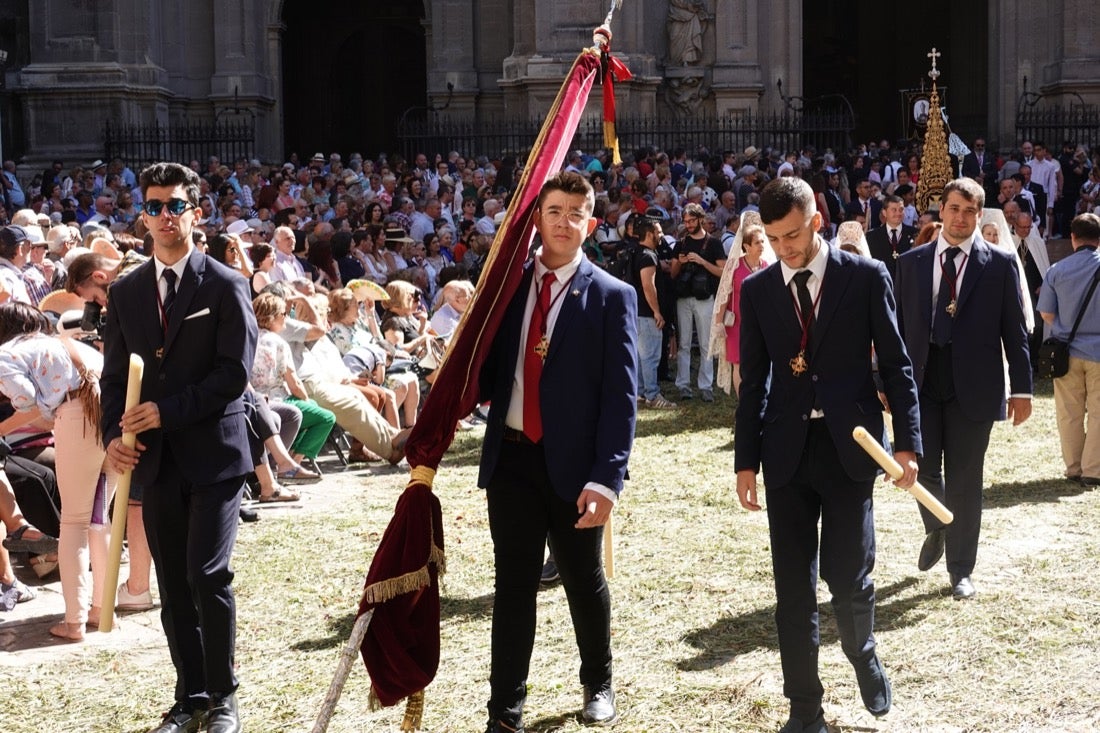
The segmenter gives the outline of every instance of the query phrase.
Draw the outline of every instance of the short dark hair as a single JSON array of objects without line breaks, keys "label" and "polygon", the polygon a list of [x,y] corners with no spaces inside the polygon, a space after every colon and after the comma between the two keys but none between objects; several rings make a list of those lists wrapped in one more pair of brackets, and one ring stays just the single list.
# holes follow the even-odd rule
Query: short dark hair
[{"label": "short dark hair", "polygon": [[985,198],[985,192],[983,187],[974,180],[970,178],[957,178],[947,183],[942,191],[941,201],[945,202],[951,192],[956,192],[963,196],[965,200],[971,203],[976,203],[979,209],[984,208]]},{"label": "short dark hair", "polygon": [[1087,242],[1095,242],[1100,241],[1100,217],[1092,213],[1084,213],[1075,217],[1072,221],[1070,227],[1071,235],[1077,239]]},{"label": "short dark hair", "polygon": [[67,277],[65,289],[70,292],[76,292],[76,288],[88,280],[96,270],[107,270],[106,257],[93,251],[80,255],[73,259],[67,270]]},{"label": "short dark hair", "polygon": [[590,214],[594,207],[594,192],[588,181],[579,174],[566,171],[562,171],[546,181],[541,188],[536,206],[540,209],[546,197],[553,191],[560,191],[569,195],[581,195],[586,198],[587,210]]},{"label": "short dark hair", "polygon": [[883,209],[887,205],[893,203],[900,204],[904,206],[904,201],[900,196],[896,195],[887,195],[882,198]]},{"label": "short dark hair", "polygon": [[273,252],[273,247],[266,243],[260,242],[252,245],[249,250],[249,255],[254,266],[258,267],[269,254]]},{"label": "short dark hair", "polygon": [[0,304],[0,344],[4,344],[17,336],[36,333],[49,333],[52,329],[48,318],[34,306],[14,300]]},{"label": "short dark hair", "polygon": [[200,179],[197,173],[190,168],[176,163],[166,162],[152,164],[141,171],[139,179],[143,200],[147,198],[146,194],[150,187],[168,187],[183,186],[189,201],[194,206],[199,206],[200,188]]},{"label": "short dark hair", "polygon": [[759,206],[761,219],[766,224],[783,219],[794,209],[811,215],[817,211],[814,197],[814,193],[810,185],[800,178],[787,176],[775,179],[768,183],[763,190]]},{"label": "short dark hair", "polygon": [[661,231],[659,222],[654,218],[642,215],[636,218],[633,224],[633,232],[636,238],[640,240],[653,231]]}]

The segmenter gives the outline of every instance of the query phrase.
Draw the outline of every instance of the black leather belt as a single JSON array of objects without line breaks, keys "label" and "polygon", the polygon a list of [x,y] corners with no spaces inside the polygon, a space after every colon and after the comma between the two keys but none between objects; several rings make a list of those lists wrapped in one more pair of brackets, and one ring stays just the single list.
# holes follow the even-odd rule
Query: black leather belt
[{"label": "black leather belt", "polygon": [[541,445],[541,441],[537,442],[533,441],[521,431],[505,426],[503,432],[503,439],[507,441],[534,446]]}]

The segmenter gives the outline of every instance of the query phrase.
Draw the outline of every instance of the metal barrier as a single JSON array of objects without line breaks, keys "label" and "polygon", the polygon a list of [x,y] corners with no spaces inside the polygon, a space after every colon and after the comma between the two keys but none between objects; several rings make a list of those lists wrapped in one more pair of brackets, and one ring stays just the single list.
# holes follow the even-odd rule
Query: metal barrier
[{"label": "metal barrier", "polygon": [[120,158],[133,169],[158,161],[174,161],[186,163],[192,160],[203,162],[211,155],[217,156],[221,161],[230,163],[239,158],[251,159],[254,155],[255,143],[255,122],[250,119],[163,125],[156,123],[138,125],[113,125],[108,121],[104,128],[104,159]]}]

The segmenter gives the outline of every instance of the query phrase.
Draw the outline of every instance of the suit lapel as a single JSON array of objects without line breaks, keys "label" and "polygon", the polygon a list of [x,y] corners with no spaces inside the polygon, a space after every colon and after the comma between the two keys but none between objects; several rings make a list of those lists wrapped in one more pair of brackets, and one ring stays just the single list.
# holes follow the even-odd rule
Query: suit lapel
[{"label": "suit lapel", "polygon": [[918,252],[916,270],[918,281],[917,293],[918,297],[918,310],[923,326],[920,333],[927,335],[931,333],[932,313],[932,297],[933,275],[934,268],[937,266],[935,252],[935,240],[930,244],[922,247]]},{"label": "suit lapel", "polygon": [[970,256],[967,261],[963,276],[962,285],[958,297],[958,308],[962,308],[975,288],[981,276],[984,269],[991,259],[991,254],[988,246],[978,238],[974,238],[972,245]]},{"label": "suit lapel", "polygon": [[182,279],[178,288],[176,298],[168,325],[167,332],[164,343],[164,349],[166,354],[171,347],[184,319],[190,310],[190,305],[202,281],[205,271],[205,255],[195,248],[189,257]]},{"label": "suit lapel", "polygon": [[150,348],[149,352],[155,352],[163,346],[164,340],[164,330],[160,315],[159,293],[155,265],[151,259],[128,277],[134,277],[139,284],[139,302],[146,303],[145,298],[150,296],[153,301],[153,307],[142,307],[134,315],[140,322]]},{"label": "suit lapel", "polygon": [[801,327],[795,309],[795,302],[790,285],[784,285],[782,265],[777,262],[767,269],[764,276],[771,279],[772,285],[767,289],[772,301],[772,313],[779,321],[782,333],[791,333],[797,344],[801,331]]},{"label": "suit lapel", "polygon": [[821,343],[848,286],[852,275],[852,271],[841,258],[838,250],[830,247],[828,251],[828,256],[824,278],[820,286],[820,302],[817,315],[812,330],[812,349],[815,353]]},{"label": "suit lapel", "polygon": [[555,322],[547,356],[547,361],[553,359],[586,300],[587,291],[592,279],[592,265],[586,258],[582,258],[580,265],[571,282],[565,284],[567,289],[561,296],[561,306]]}]

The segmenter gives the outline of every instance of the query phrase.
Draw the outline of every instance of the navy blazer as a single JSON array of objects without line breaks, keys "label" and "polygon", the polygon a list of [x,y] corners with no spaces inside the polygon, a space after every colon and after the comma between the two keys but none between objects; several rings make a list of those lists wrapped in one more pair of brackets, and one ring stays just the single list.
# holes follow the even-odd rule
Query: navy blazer
[{"label": "navy blazer", "polygon": [[[888,228],[884,225],[879,225],[865,233],[866,238],[871,255],[875,259],[884,263],[893,280],[895,276],[897,261],[893,256],[894,251],[889,239]],[[917,228],[902,224],[897,249],[899,256],[910,249],[917,233]]]},{"label": "navy blazer", "polygon": [[[958,309],[952,329],[952,370],[957,398],[966,418],[975,421],[1003,420],[1006,416],[1004,360],[1007,356],[1011,394],[1031,394],[1032,375],[1018,270],[1013,253],[992,246],[975,234],[970,256],[966,263],[957,300]],[[899,322],[914,369],[918,388],[923,385],[928,360],[932,320],[932,287],[937,241],[910,250],[899,258],[895,284],[898,295]]]},{"label": "navy blazer", "polygon": [[[637,308],[635,290],[583,259],[563,299],[553,331],[539,386],[544,448],[549,477],[556,493],[566,501],[575,501],[587,483],[593,481],[620,493],[634,436],[637,388],[636,331]],[[478,378],[480,399],[491,401],[477,484],[484,489],[491,480],[497,466],[520,348],[522,322],[534,268],[529,262]]]},{"label": "navy blazer", "polygon": [[104,445],[122,433],[118,423],[124,410],[130,353],[137,354],[145,361],[140,402],[153,401],[158,405],[162,427],[140,434],[137,439],[146,446],[133,473],[134,483],[151,486],[158,473],[163,447],[168,442],[179,470],[188,481],[197,485],[210,484],[247,474],[253,469],[242,397],[256,350],[257,330],[246,279],[196,249],[190,254],[165,334],[160,318],[155,267],[152,259],[110,286],[104,337],[104,362],[102,392]]},{"label": "navy blazer", "polygon": [[844,469],[853,481],[872,480],[880,468],[852,438],[853,429],[860,425],[886,445],[882,408],[873,378],[871,354],[873,346],[892,413],[896,449],[922,453],[917,393],[911,366],[895,321],[895,304],[890,278],[882,263],[829,247],[817,318],[811,330],[809,371],[796,377],[788,364],[799,352],[801,331],[790,287],[785,285],[779,262],[745,279],[741,293],[741,389],[737,410],[735,440],[735,470],[757,470],[763,465],[765,485],[777,488],[789,483],[796,471],[808,431],[815,394]]}]

